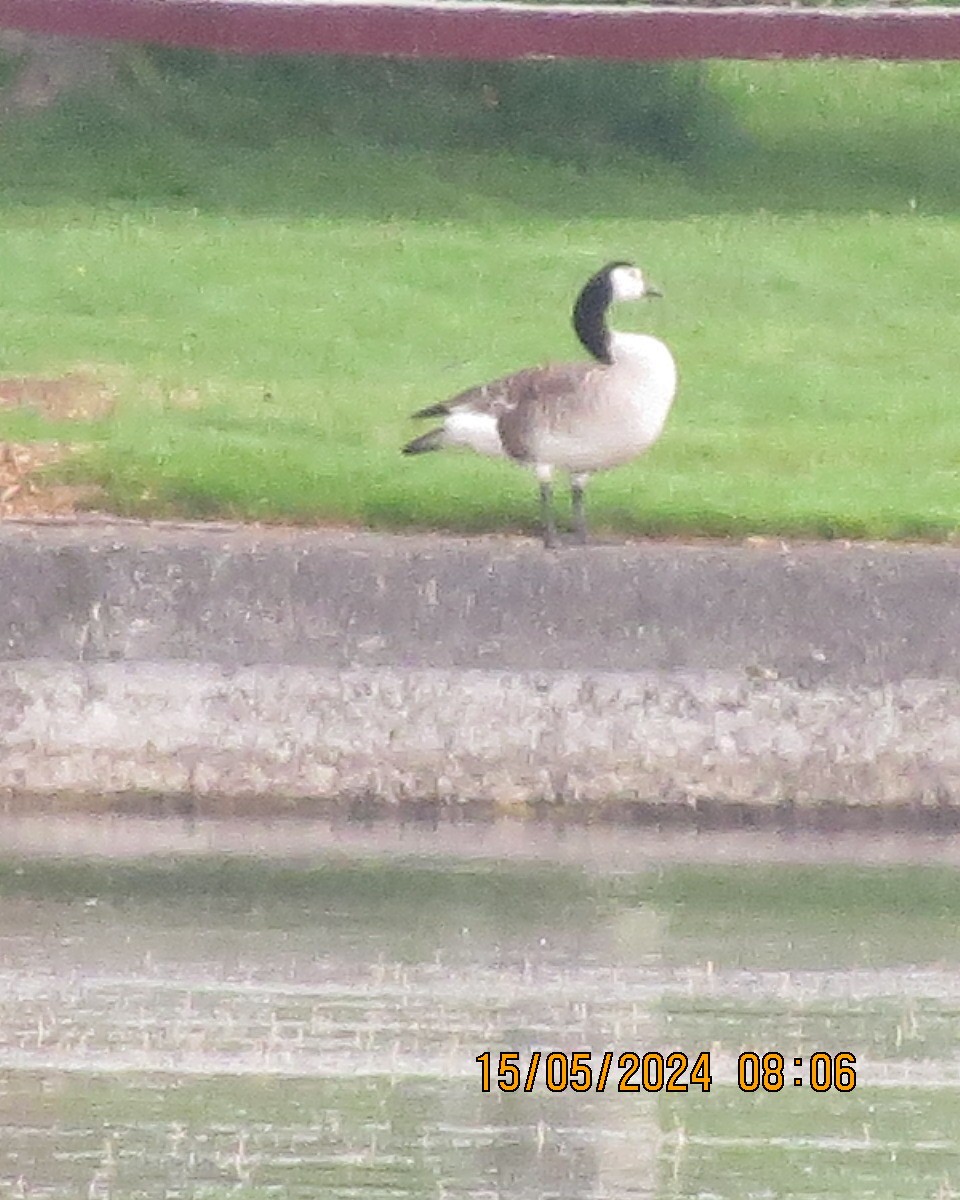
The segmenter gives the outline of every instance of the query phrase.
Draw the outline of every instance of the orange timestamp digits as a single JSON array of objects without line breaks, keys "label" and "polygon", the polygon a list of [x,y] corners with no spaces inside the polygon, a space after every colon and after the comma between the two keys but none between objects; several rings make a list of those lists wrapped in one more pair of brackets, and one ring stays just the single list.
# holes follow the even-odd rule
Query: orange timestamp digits
[{"label": "orange timestamp digits", "polygon": [[693,1086],[709,1093],[712,1079],[709,1051],[701,1051],[692,1059],[681,1050],[663,1054],[658,1051],[624,1051],[617,1056],[609,1050],[595,1056],[591,1051],[532,1051],[524,1064],[518,1051],[500,1051],[493,1076],[492,1052],[488,1050],[478,1055],[475,1061],[481,1065],[481,1090],[488,1093],[494,1085],[501,1092],[532,1092],[539,1081],[550,1092],[604,1092],[608,1088],[620,1092],[652,1092],[685,1093]]},{"label": "orange timestamp digits", "polygon": [[[668,1053],[628,1050],[617,1055],[612,1049],[595,1055],[590,1051],[532,1051],[523,1062],[519,1051],[500,1051],[494,1062],[494,1053],[488,1050],[475,1057],[481,1068],[481,1090],[489,1093],[494,1087],[501,1092],[532,1092],[538,1084],[553,1092],[573,1091],[579,1093],[613,1091],[628,1093],[685,1093],[697,1088],[709,1094],[713,1081],[710,1051],[703,1050],[691,1056],[679,1050]],[[737,1062],[737,1085],[742,1092],[780,1093],[786,1086],[808,1087],[816,1093],[853,1091],[857,1083],[855,1055],[847,1050],[832,1054],[818,1050],[806,1058],[785,1056],[779,1051],[758,1052],[750,1050],[740,1053]]]},{"label": "orange timestamp digits", "polygon": [[792,1066],[797,1073],[789,1072],[783,1054],[777,1051],[768,1051],[762,1054],[752,1051],[744,1051],[738,1058],[738,1087],[745,1092],[780,1092],[788,1081],[794,1087],[808,1086],[815,1092],[821,1093],[833,1089],[842,1093],[851,1092],[856,1086],[856,1058],[849,1050],[833,1055],[820,1051],[812,1053],[806,1065],[802,1057],[792,1058]]}]

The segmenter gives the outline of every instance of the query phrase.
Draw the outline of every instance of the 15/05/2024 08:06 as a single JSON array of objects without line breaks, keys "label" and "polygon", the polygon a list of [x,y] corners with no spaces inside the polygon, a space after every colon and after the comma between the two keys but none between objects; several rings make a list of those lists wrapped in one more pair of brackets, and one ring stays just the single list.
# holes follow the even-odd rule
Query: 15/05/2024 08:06
[{"label": "15/05/2024 08:06", "polygon": [[[531,1051],[523,1064],[520,1051],[501,1051],[498,1055],[495,1081],[492,1074],[493,1052],[486,1050],[475,1058],[481,1069],[481,1090],[488,1093],[494,1085],[501,1092],[532,1092],[539,1081],[548,1091],[603,1092],[609,1087],[617,1092],[688,1092],[693,1086],[709,1093],[713,1082],[710,1051],[702,1050],[691,1056],[680,1050],[671,1052],[627,1050],[617,1055],[611,1049],[595,1055],[590,1051]],[[847,1050],[833,1055],[815,1051],[807,1060],[793,1056],[792,1065],[799,1072],[790,1077],[793,1087],[809,1086],[814,1092],[850,1092],[856,1087],[855,1056]],[[743,1051],[737,1059],[737,1087],[746,1092],[782,1090],[787,1082],[785,1055],[777,1051]]]}]

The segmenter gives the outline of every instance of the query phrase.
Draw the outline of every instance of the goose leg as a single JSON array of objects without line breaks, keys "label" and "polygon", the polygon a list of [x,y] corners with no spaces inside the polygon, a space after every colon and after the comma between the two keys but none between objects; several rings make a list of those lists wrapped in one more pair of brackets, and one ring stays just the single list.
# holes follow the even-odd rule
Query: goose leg
[{"label": "goose leg", "polygon": [[584,494],[588,476],[580,474],[571,475],[571,491],[573,526],[576,541],[581,544],[586,544],[588,538],[585,509]]},{"label": "goose leg", "polygon": [[558,542],[553,502],[553,490],[552,486],[553,470],[551,464],[537,463],[535,467],[535,473],[540,487],[540,504],[541,524],[545,548],[555,548]]},{"label": "goose leg", "polygon": [[540,496],[541,518],[544,546],[548,548],[555,548],[558,543],[556,523],[553,502],[553,490],[552,483],[548,480],[540,480]]}]

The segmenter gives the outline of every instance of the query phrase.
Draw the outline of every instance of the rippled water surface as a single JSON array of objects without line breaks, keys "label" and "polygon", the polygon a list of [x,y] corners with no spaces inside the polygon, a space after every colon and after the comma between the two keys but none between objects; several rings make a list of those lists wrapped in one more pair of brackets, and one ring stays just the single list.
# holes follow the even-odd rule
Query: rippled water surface
[{"label": "rippled water surface", "polygon": [[[0,1197],[298,1197],[565,1200],[611,1197],[949,1197],[960,1191],[960,883],[955,867],[829,861],[829,844],[796,861],[689,861],[641,840],[635,852],[555,865],[546,854],[500,862],[445,854],[371,854],[302,845],[296,858],[211,853],[81,860],[8,851],[0,861]],[[619,1091],[622,1052],[686,1052],[685,1091],[655,1090],[658,1059],[649,1059],[649,1090]],[[747,1093],[738,1087],[738,1056],[751,1050],[784,1054],[784,1087]],[[851,1092],[810,1089],[812,1053],[855,1055],[857,1084]],[[544,1083],[546,1054],[559,1074],[575,1051],[590,1052],[590,1088],[549,1092]],[[522,1086],[511,1094],[495,1087],[499,1052],[517,1051]],[[689,1082],[699,1053],[709,1052],[710,1091]],[[492,1051],[493,1088],[484,1094],[477,1055]],[[536,1051],[541,1056],[530,1092],[523,1087]],[[614,1052],[602,1091],[598,1086],[605,1051]]]}]

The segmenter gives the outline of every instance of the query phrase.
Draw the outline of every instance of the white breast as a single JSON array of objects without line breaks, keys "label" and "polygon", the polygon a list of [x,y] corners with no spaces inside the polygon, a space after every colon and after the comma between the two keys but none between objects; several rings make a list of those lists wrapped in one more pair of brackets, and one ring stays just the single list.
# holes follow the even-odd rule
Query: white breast
[{"label": "white breast", "polygon": [[675,395],[677,374],[673,356],[664,343],[648,335],[615,333],[610,336],[613,363],[600,374],[591,376],[590,392],[584,394],[582,405],[569,409],[564,423],[548,422],[534,434],[534,462],[576,472],[593,472],[626,463],[646,451],[660,436]]},{"label": "white breast", "polygon": [[614,362],[609,378],[616,377],[614,388],[619,393],[622,387],[631,414],[626,419],[628,438],[638,446],[638,453],[647,448],[660,436],[674,399],[677,383],[677,371],[675,361],[669,349],[662,341],[649,335],[613,332],[611,336],[611,349]]}]

